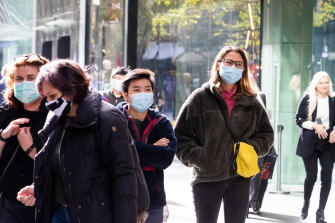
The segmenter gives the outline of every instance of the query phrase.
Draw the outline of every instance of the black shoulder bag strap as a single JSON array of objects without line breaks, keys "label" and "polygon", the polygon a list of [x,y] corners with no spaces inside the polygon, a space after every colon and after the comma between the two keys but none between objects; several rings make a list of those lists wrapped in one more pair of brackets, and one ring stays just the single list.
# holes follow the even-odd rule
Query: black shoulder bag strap
[{"label": "black shoulder bag strap", "polygon": [[[20,147],[20,145],[18,145],[15,150],[9,161],[3,171],[0,178],[0,184],[1,182],[1,181],[3,178],[8,168],[12,162]],[[1,121],[0,119],[1,126],[5,120],[8,116],[6,112],[4,114],[4,110],[1,110]]]},{"label": "black shoulder bag strap", "polygon": [[224,110],[223,106],[221,106],[221,104],[222,102],[217,98],[208,92],[206,91],[209,94],[213,97],[214,97],[217,102],[221,112],[224,118],[225,123],[234,141],[235,143],[236,141],[236,146],[233,158],[234,162],[233,163],[233,171],[236,172],[237,168],[236,160],[239,150],[240,145],[240,141],[238,140],[236,140],[236,138],[233,133],[231,129],[230,123],[228,118]]},{"label": "black shoulder bag strap", "polygon": [[16,149],[11,157],[9,161],[4,169],[4,170],[0,178],[0,184],[1,182],[1,181],[5,174],[8,168],[12,162],[20,147],[20,146],[19,144],[16,148]]}]

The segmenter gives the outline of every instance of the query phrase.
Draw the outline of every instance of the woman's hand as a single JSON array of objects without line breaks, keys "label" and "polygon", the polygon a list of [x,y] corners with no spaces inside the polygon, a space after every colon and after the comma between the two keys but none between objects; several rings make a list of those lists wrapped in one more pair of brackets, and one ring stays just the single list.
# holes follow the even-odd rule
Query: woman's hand
[{"label": "woman's hand", "polygon": [[329,139],[329,143],[334,143],[335,141],[335,130],[331,130],[333,131],[330,133]]},{"label": "woman's hand", "polygon": [[170,141],[170,140],[164,137],[164,138],[161,139],[154,143],[153,145],[158,146],[167,146]]},{"label": "woman's hand", "polygon": [[316,132],[318,135],[319,139],[326,139],[328,135],[327,130],[326,132],[325,127],[324,125],[315,123],[312,127]]},{"label": "woman's hand", "polygon": [[21,118],[19,119],[13,120],[2,132],[1,136],[6,139],[10,138],[10,137],[18,134],[20,130],[20,126],[18,125],[22,124],[29,123],[30,120],[27,118]]},{"label": "woman's hand", "polygon": [[19,129],[19,132],[17,136],[19,143],[21,147],[24,151],[30,147],[33,143],[33,141],[32,136],[30,131],[30,127],[23,127]]},{"label": "woman's hand", "polygon": [[23,188],[19,191],[17,196],[17,200],[21,201],[24,205],[29,206],[33,206],[35,205],[36,199],[34,196],[34,187],[35,186],[31,185]]}]

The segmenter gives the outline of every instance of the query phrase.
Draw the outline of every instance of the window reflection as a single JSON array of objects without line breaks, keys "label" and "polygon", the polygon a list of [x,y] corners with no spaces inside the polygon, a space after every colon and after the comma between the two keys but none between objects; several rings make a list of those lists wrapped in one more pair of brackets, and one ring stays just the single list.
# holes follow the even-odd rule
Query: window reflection
[{"label": "window reflection", "polygon": [[79,47],[80,29],[79,25],[80,21],[80,1],[64,0],[47,1],[41,0],[36,0],[36,27],[34,27],[34,31],[36,31],[36,41],[35,43],[36,51],[51,60],[59,58],[69,58],[79,62]]},{"label": "window reflection", "polygon": [[109,81],[111,73],[111,69],[123,65],[123,18],[124,0],[91,0],[90,14],[91,18],[90,23],[90,39],[89,60],[88,62],[91,66],[92,83],[95,88],[102,90],[110,87]]},{"label": "window reflection", "polygon": [[0,67],[12,61],[14,57],[18,55],[30,53],[31,51],[33,17],[33,0],[0,0],[0,25],[1,29],[0,36]]},{"label": "window reflection", "polygon": [[334,41],[335,35],[335,5],[334,1],[328,0],[314,0],[313,30],[313,45],[312,68],[312,75],[319,71],[326,71],[330,76],[333,81],[335,80],[335,45]]},{"label": "window reflection", "polygon": [[199,1],[176,0],[164,1],[157,1],[141,0],[139,3],[138,18],[137,59],[137,66],[152,69],[156,74],[157,89],[155,89],[156,102],[162,113],[168,114],[169,118],[173,119],[177,116],[181,106],[187,98],[189,92],[199,87],[208,80],[208,73],[215,56],[219,49],[226,45],[237,45],[247,50],[250,64],[250,70],[256,80],[259,74],[260,28],[260,1],[240,1],[211,1],[207,0]]}]

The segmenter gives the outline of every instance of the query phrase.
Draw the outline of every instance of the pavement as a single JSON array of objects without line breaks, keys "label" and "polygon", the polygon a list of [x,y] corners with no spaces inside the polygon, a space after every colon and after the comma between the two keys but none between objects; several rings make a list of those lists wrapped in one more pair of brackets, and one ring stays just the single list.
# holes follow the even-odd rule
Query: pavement
[{"label": "pavement", "polygon": [[[260,211],[260,216],[250,213],[245,223],[254,223],[279,222],[292,223],[301,222],[310,223],[315,222],[315,213],[318,207],[318,200],[320,188],[320,182],[318,181],[314,187],[309,210],[309,215],[305,220],[301,220],[300,215],[303,202],[303,186],[301,185],[294,187],[283,187],[282,191],[278,192],[276,189],[278,185],[271,184],[270,180],[267,191],[265,194],[262,207]],[[192,190],[190,184],[192,169],[182,165],[176,158],[172,165],[165,170],[165,188],[167,196],[167,200],[169,213],[168,223],[195,223],[196,221],[193,203]],[[325,212],[325,216],[328,223],[335,223],[335,186],[334,182],[329,197]],[[223,223],[224,221],[222,208],[221,206],[218,222]],[[281,194],[284,190],[290,194]]]}]

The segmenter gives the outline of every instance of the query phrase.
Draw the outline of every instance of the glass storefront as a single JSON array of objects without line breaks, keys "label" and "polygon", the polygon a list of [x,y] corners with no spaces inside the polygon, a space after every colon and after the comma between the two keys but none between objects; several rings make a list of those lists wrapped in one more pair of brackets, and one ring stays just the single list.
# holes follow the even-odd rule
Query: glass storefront
[{"label": "glass storefront", "polygon": [[312,75],[319,71],[325,71],[329,74],[331,78],[333,83],[335,82],[335,2],[328,0],[314,0],[313,30],[313,44],[312,67]]},{"label": "glass storefront", "polygon": [[80,34],[80,11],[81,9],[79,0],[75,1],[71,0],[56,0],[52,1],[36,0],[36,34],[35,51],[52,60],[59,58],[65,59],[70,58],[78,62],[79,62],[82,55],[80,55],[80,38],[84,38]]},{"label": "glass storefront", "polygon": [[[282,183],[286,185],[302,185],[305,175],[302,159],[295,154],[300,129],[295,125],[295,113],[299,102],[313,74],[321,70],[327,70],[334,84],[335,80],[335,2],[330,0],[283,0],[279,1],[261,0],[232,0],[222,1],[200,0],[140,0],[136,1],[124,0],[57,0],[53,1],[31,0],[2,0],[0,4],[1,8],[0,25],[0,66],[12,60],[14,56],[35,51],[51,59],[62,58],[69,58],[78,62],[85,61],[85,65],[91,65],[92,85],[99,90],[110,88],[109,80],[112,68],[129,64],[133,67],[149,68],[155,72],[156,76],[155,102],[162,113],[166,114],[172,121],[176,118],[181,107],[189,94],[209,79],[208,74],[215,56],[224,45],[238,45],[247,51],[248,55],[250,72],[255,78],[262,91],[267,94],[267,104],[275,131],[275,148],[278,143],[277,125],[284,126],[282,137],[281,165]],[[129,43],[136,43],[132,50]],[[137,18],[131,21],[132,16]]]},{"label": "glass storefront", "polygon": [[91,71],[93,78],[93,83],[94,87],[101,90],[110,88],[110,77],[112,69],[118,66],[124,65],[123,60],[124,23],[124,0],[92,0],[90,3],[90,16],[91,18],[89,23],[90,27],[89,44],[89,52],[88,63],[91,67]]},{"label": "glass storefront", "polygon": [[[305,177],[305,170],[303,164],[302,159],[296,155],[296,148],[299,135],[299,129],[295,123],[295,115],[298,104],[309,82],[311,75],[312,45],[313,2],[301,0],[284,0],[280,1],[264,1],[263,26],[262,63],[262,89],[267,95],[267,105],[271,112],[271,118],[275,133],[275,149],[280,153],[281,161],[281,183],[285,185],[302,185]],[[277,175],[277,169],[276,167],[272,183],[276,183]],[[280,135],[278,131],[278,126],[283,126],[282,134]],[[279,151],[279,135],[281,138],[281,151]]]},{"label": "glass storefront", "polygon": [[15,56],[30,53],[32,49],[32,38],[33,34],[32,30],[33,22],[33,0],[0,0],[0,11],[1,9],[0,18],[0,67],[7,63],[12,62]]},{"label": "glass storefront", "polygon": [[[296,149],[299,136],[299,129],[295,123],[295,115],[298,104],[314,74],[319,71],[323,70],[328,72],[334,83],[335,72],[335,44],[334,40],[335,30],[335,5],[334,1],[326,0],[316,0],[312,1],[296,0],[283,0],[281,1],[264,1],[263,27],[262,62],[262,90],[266,92],[268,97],[268,106],[271,111],[273,124],[275,128],[275,148],[277,149],[279,135],[277,129],[280,125],[284,127],[281,137],[281,178],[282,184],[289,185],[302,185],[305,177],[305,169],[301,158],[296,155]],[[276,180],[276,171],[274,178]]]},{"label": "glass storefront", "polygon": [[237,45],[245,49],[248,53],[251,72],[257,80],[259,73],[258,69],[260,60],[260,1],[241,0],[231,1],[204,1],[194,0],[196,1],[182,0],[158,1],[140,0],[138,8],[137,51],[137,67],[141,67],[148,68],[155,72],[157,85],[155,90],[156,102],[161,112],[165,114],[172,120],[176,118],[181,107],[189,94],[195,89],[200,87],[209,78],[208,74],[215,56],[222,47],[226,45]]}]

